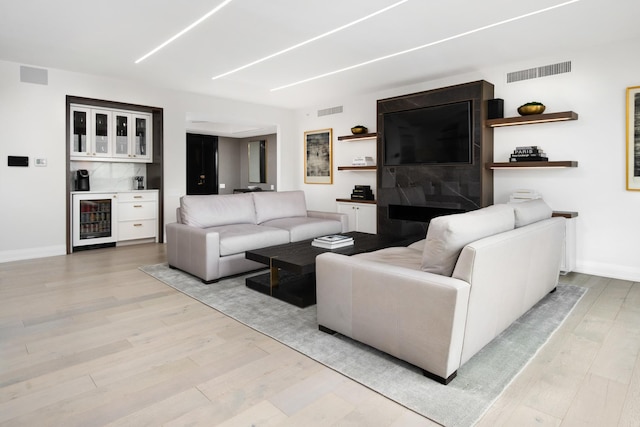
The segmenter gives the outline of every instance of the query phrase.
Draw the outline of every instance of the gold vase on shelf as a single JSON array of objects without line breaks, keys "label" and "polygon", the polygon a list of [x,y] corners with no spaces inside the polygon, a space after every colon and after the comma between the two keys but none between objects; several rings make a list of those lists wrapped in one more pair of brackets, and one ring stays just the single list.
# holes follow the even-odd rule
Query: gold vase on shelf
[{"label": "gold vase on shelf", "polygon": [[520,115],[525,115],[542,114],[546,109],[545,105],[539,102],[530,102],[520,106],[517,110]]}]

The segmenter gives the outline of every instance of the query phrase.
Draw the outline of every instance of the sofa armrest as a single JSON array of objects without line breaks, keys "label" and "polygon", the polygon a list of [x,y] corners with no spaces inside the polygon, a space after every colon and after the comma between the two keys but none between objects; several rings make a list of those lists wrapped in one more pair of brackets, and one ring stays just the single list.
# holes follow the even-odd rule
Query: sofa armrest
[{"label": "sofa armrest", "polygon": [[169,266],[174,267],[187,272],[201,279],[205,282],[210,282],[219,278],[219,260],[220,256],[219,249],[219,233],[205,229],[178,223],[168,223],[166,227],[167,251],[167,257]]},{"label": "sofa armrest", "polygon": [[465,246],[461,252],[452,276],[470,283],[471,291],[467,317],[468,321],[462,363],[466,362],[483,347],[556,287],[558,283],[565,229],[565,217],[551,218],[481,239]]},{"label": "sofa armrest", "polygon": [[459,368],[462,350],[468,300],[470,288],[468,283],[458,279],[425,272],[334,253],[323,253],[316,258],[317,319],[320,325],[362,342],[404,360],[443,378],[447,378]]},{"label": "sofa armrest", "polygon": [[316,218],[329,219],[339,221],[341,224],[342,229],[342,233],[349,231],[348,228],[348,216],[343,213],[333,212],[317,211],[307,210],[307,216]]}]

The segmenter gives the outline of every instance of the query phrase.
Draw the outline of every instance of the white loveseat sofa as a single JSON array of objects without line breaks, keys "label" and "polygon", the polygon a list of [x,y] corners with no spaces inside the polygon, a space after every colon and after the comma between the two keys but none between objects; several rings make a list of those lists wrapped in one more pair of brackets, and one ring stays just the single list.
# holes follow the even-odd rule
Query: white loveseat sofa
[{"label": "white loveseat sofa", "polygon": [[427,376],[446,384],[456,376],[458,368],[548,293],[554,290],[558,282],[565,231],[565,218],[552,216],[552,211],[542,199],[522,203],[496,205],[470,212],[434,218],[430,222],[425,239],[406,247],[397,247],[351,256],[329,253],[319,255],[316,261],[317,318],[320,329],[330,333],[337,332],[376,348],[421,368]]},{"label": "white loveseat sofa", "polygon": [[166,225],[167,253],[169,266],[185,271],[199,278],[206,283],[211,283],[225,277],[266,267],[265,265],[245,259],[245,251],[270,246],[305,240],[324,235],[346,232],[348,228],[348,219],[346,214],[331,212],[307,211],[304,191],[286,191],[284,192],[258,192],[224,195],[186,195],[180,198],[180,206],[177,210],[177,222]]}]

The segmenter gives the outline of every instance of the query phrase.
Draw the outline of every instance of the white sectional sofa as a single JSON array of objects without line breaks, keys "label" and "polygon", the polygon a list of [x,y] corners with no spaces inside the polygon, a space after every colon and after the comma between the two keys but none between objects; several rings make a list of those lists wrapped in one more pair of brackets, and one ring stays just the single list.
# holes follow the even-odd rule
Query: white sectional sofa
[{"label": "white sectional sofa", "polygon": [[181,197],[180,206],[177,210],[177,222],[166,225],[167,253],[169,267],[180,269],[200,278],[204,283],[211,283],[225,277],[266,267],[265,265],[246,259],[244,253],[248,250],[305,240],[324,235],[346,232],[348,228],[347,215],[333,212],[307,211],[304,191],[286,191],[284,192],[258,192],[224,195],[206,195],[202,196],[188,195]]},{"label": "white sectional sofa", "polygon": [[552,216],[552,211],[542,199],[522,203],[496,205],[470,212],[434,218],[430,222],[425,239],[406,247],[397,247],[351,256],[329,253],[319,255],[316,260],[317,318],[320,329],[326,332],[337,332],[374,347],[421,368],[427,376],[446,384],[455,377],[458,368],[548,293],[554,290],[558,282],[565,230],[565,218]]}]

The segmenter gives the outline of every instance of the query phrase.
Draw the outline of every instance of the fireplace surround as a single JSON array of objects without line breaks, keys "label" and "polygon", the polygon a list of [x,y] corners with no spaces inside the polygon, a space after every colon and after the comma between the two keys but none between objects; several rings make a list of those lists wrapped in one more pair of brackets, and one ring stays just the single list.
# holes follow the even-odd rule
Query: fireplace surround
[{"label": "fireplace surround", "polygon": [[[487,101],[494,98],[494,85],[482,80],[473,82],[379,100],[377,102],[377,157],[378,161],[377,174],[377,203],[378,233],[399,236],[425,235],[429,220],[436,216],[473,210],[493,204],[493,171],[485,168],[484,164],[493,161],[493,129],[485,126],[485,120],[487,116]],[[471,125],[472,145],[471,162],[467,164],[423,164],[384,166],[384,114],[471,100]]]}]

